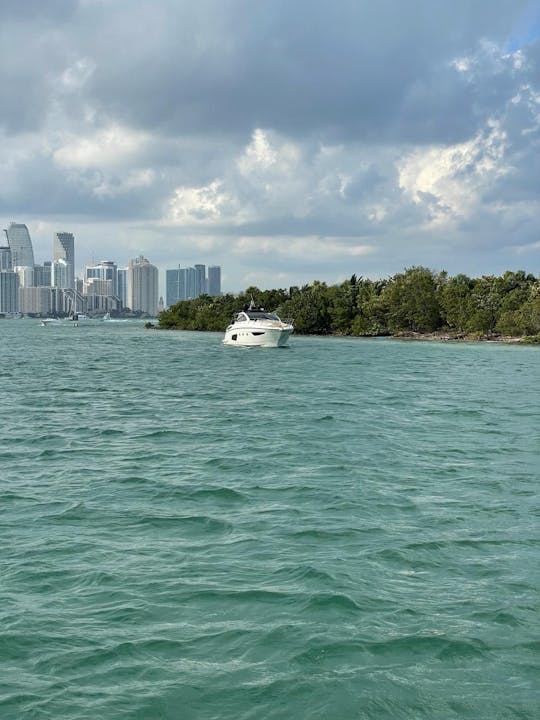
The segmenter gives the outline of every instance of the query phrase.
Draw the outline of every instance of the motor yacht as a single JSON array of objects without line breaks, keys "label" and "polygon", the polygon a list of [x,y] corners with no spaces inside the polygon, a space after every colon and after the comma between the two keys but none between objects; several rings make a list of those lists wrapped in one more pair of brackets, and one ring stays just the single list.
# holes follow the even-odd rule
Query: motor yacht
[{"label": "motor yacht", "polygon": [[232,324],[227,327],[223,343],[229,345],[271,347],[282,347],[286,345],[290,336],[294,329],[292,321],[280,319],[276,313],[267,312],[261,307],[256,306],[252,300],[250,305],[238,312]]}]

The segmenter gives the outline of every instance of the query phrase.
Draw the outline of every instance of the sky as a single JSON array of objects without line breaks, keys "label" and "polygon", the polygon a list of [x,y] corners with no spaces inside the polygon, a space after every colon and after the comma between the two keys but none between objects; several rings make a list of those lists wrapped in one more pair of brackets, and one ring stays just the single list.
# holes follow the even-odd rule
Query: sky
[{"label": "sky", "polygon": [[251,285],[266,288],[302,285],[317,279],[334,285],[353,274],[373,278],[387,277],[415,265],[478,277],[518,269],[540,274],[540,0],[248,0],[1,0],[0,13],[0,223],[23,222],[29,226],[37,263],[51,258],[54,231],[75,233],[77,270],[94,261],[113,259],[122,267],[141,253],[162,270],[197,263],[221,265],[223,290],[237,292]]}]

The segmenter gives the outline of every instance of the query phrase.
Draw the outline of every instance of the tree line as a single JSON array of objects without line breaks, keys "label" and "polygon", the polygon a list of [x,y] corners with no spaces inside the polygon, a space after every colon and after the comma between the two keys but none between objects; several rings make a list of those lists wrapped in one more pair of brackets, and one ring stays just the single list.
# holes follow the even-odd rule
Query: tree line
[{"label": "tree line", "polygon": [[269,311],[277,311],[281,318],[294,318],[295,332],[302,334],[335,334],[357,336],[373,336],[417,333],[421,334],[443,332],[455,337],[470,337],[517,336],[540,342],[540,279],[523,271],[507,271],[501,276],[490,275],[474,279],[462,274],[451,277],[444,271],[437,273],[425,267],[414,266],[387,279],[373,280],[354,275],[340,284],[332,286],[318,280],[300,287],[294,286],[287,289],[262,290],[251,286],[238,295],[228,294],[217,297],[204,295],[192,300],[179,302],[158,315],[159,327],[192,330],[223,331],[237,312],[252,299]]}]

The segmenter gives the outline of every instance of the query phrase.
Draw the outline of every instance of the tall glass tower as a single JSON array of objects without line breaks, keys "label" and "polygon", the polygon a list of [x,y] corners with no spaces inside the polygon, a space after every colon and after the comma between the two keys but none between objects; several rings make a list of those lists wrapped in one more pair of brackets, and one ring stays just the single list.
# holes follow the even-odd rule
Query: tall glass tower
[{"label": "tall glass tower", "polygon": [[208,266],[208,286],[207,291],[208,295],[213,296],[221,296],[221,266]]},{"label": "tall glass tower", "polygon": [[11,253],[11,259],[12,267],[34,267],[34,255],[30,235],[26,225],[12,222],[8,229],[4,230]]},{"label": "tall glass tower", "polygon": [[198,297],[201,295],[206,293],[206,269],[204,264],[195,264],[194,268],[195,270],[195,280],[194,297]]},{"label": "tall glass tower", "polygon": [[75,288],[75,267],[74,244],[74,234],[66,232],[58,232],[54,234],[53,245],[53,259],[55,264],[61,260],[65,262],[66,269],[65,282],[66,284],[62,287],[73,289]]},{"label": "tall glass tower", "polygon": [[168,269],[166,272],[166,305],[169,307],[175,304],[180,300],[184,300],[184,297],[180,297],[179,288],[179,269]]},{"label": "tall glass tower", "polygon": [[0,313],[14,313],[19,311],[19,277],[17,273],[7,270],[0,270]]}]

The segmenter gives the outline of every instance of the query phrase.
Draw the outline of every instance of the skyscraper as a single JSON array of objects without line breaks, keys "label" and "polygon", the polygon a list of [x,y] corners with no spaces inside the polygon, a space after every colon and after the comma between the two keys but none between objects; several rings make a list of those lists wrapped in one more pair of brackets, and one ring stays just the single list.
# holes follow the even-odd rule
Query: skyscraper
[{"label": "skyscraper", "polygon": [[51,286],[62,289],[73,289],[74,282],[70,286],[70,280],[72,280],[71,269],[66,259],[62,258],[58,258],[52,263],[51,270]]},{"label": "skyscraper", "polygon": [[4,230],[7,238],[11,253],[11,257],[12,267],[29,267],[33,268],[34,264],[34,255],[30,235],[26,225],[12,222],[8,229]]},{"label": "skyscraper", "polygon": [[158,297],[158,269],[142,256],[137,258],[130,260],[128,267],[128,305],[132,311],[139,311],[155,317],[157,315]]},{"label": "skyscraper", "polygon": [[170,269],[166,271],[166,305],[169,307],[184,299],[179,293],[179,269]]},{"label": "skyscraper", "polygon": [[213,296],[217,296],[221,295],[221,266],[208,266],[208,284],[207,291],[208,295]]},{"label": "skyscraper", "polygon": [[197,275],[197,271],[193,267],[189,267],[185,269],[186,283],[186,295],[187,299],[193,299],[198,297],[197,287],[198,285]]},{"label": "skyscraper", "polygon": [[166,270],[166,298],[167,306],[170,306],[181,300],[187,300],[196,298],[203,294],[208,294],[212,296],[217,296],[221,295],[221,270],[220,266],[208,266],[208,279],[206,276],[206,265],[196,263],[194,267],[190,267]]},{"label": "skyscraper", "polygon": [[8,271],[12,269],[11,256],[11,251],[9,246],[2,246],[0,249],[0,271]]},{"label": "skyscraper", "polygon": [[206,268],[204,264],[195,264],[194,268],[195,272],[195,282],[194,293],[193,297],[197,297],[202,294],[206,293]]},{"label": "skyscraper", "polygon": [[17,273],[9,270],[0,270],[0,313],[15,313],[19,311],[19,277]]},{"label": "skyscraper", "polygon": [[122,308],[127,306],[127,268],[119,268],[117,271],[117,294],[121,302]]},{"label": "skyscraper", "polygon": [[46,287],[51,287],[52,262],[47,261],[42,265],[34,265],[34,282],[35,286]]},{"label": "skyscraper", "polygon": [[74,234],[67,232],[58,232],[54,234],[53,245],[53,260],[55,263],[61,260],[65,262],[66,271],[65,280],[62,277],[62,282],[68,283],[62,286],[56,283],[56,287],[63,287],[73,289],[75,288],[75,267],[74,244]]},{"label": "skyscraper", "polygon": [[87,281],[92,278],[96,278],[102,280],[110,280],[112,289],[111,295],[117,296],[118,292],[118,278],[117,265],[112,261],[101,261],[100,263],[92,265],[87,265],[85,271],[85,280]]}]

